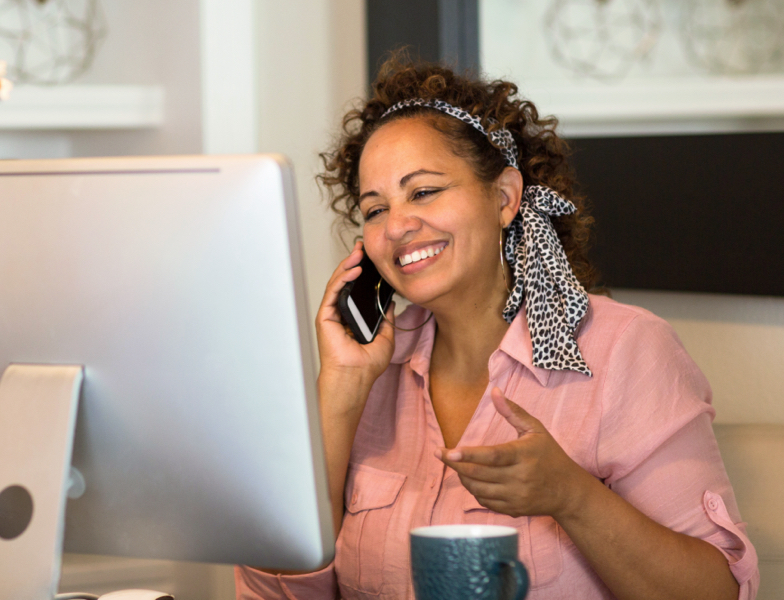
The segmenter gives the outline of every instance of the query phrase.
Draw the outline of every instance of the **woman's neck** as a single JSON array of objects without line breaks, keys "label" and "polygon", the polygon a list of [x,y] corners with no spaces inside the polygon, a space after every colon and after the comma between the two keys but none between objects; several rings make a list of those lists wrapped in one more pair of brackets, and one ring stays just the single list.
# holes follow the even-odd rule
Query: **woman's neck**
[{"label": "woman's neck", "polygon": [[431,369],[444,369],[467,380],[474,381],[480,376],[487,377],[487,367],[490,356],[498,347],[509,326],[501,315],[506,302],[506,290],[493,290],[493,294],[485,292],[480,298],[463,298],[457,302],[451,302],[448,310],[434,310],[437,328],[433,351]]}]

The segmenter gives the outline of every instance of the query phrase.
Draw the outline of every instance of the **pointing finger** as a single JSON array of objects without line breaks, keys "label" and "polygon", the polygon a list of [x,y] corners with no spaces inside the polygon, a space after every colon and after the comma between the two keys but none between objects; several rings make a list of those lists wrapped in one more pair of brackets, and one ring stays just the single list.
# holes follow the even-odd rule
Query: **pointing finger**
[{"label": "pointing finger", "polygon": [[503,393],[498,387],[494,387],[491,391],[491,398],[496,409],[517,431],[519,436],[532,432],[542,430],[542,426],[540,422],[521,407],[504,397]]}]

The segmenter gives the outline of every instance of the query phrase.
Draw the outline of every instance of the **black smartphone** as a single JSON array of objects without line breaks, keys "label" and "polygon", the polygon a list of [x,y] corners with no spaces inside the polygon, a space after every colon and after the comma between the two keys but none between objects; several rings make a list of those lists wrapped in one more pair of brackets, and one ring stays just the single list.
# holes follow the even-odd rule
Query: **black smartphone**
[{"label": "black smartphone", "polygon": [[[346,284],[341,291],[338,300],[338,306],[343,320],[349,327],[357,341],[363,344],[371,343],[376,335],[395,290],[381,277],[373,263],[365,253],[363,248],[363,258],[359,264],[362,268],[361,273],[357,279]],[[379,303],[384,311],[379,310]]]}]

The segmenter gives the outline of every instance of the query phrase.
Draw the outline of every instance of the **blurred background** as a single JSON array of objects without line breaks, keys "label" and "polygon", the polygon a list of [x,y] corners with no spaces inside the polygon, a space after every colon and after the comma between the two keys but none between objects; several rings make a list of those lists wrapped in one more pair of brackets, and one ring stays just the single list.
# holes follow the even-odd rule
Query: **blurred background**
[{"label": "blurred background", "polygon": [[[571,141],[578,178],[598,220],[594,256],[615,299],[645,307],[669,321],[713,386],[718,425],[742,427],[757,442],[784,423],[784,252],[784,191],[780,165],[784,143],[784,0],[187,0],[0,0],[0,55],[15,86],[0,108],[0,159],[128,155],[279,152],[291,157],[296,171],[312,316],[331,272],[346,252],[314,179],[319,167],[318,153],[326,149],[338,130],[341,116],[366,90],[384,53],[403,44],[425,58],[515,81],[542,114],[559,117],[559,131]],[[230,567],[69,555],[65,562],[61,589],[98,591],[131,587],[170,589],[183,599],[233,598],[233,581]],[[783,539],[784,531],[756,533],[779,582],[784,581],[784,549],[767,538]]]}]

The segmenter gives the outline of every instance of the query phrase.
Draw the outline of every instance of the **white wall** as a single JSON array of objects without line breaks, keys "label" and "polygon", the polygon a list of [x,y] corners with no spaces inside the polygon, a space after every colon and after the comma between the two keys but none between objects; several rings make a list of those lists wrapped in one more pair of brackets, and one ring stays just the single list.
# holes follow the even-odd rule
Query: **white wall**
[{"label": "white wall", "polygon": [[202,151],[208,154],[246,154],[258,152],[258,63],[256,15],[257,1],[251,0],[200,0],[200,29],[202,114],[201,118],[202,138]]},{"label": "white wall", "polygon": [[103,0],[108,26],[108,34],[96,57],[93,68],[75,83],[128,84],[163,84],[166,92],[165,123],[161,129],[136,131],[71,132],[69,136],[74,156],[193,154],[202,152],[201,109],[201,58],[199,28],[199,3],[192,0],[168,0],[164,2],[153,0]]},{"label": "white wall", "polygon": [[259,150],[285,153],[292,159],[296,170],[311,310],[314,317],[327,281],[337,263],[347,253],[331,234],[332,217],[314,179],[320,168],[318,154],[326,149],[338,128],[341,116],[352,99],[365,94],[365,69],[364,0],[260,0],[258,6],[259,106]]}]

